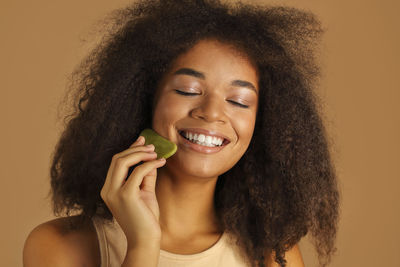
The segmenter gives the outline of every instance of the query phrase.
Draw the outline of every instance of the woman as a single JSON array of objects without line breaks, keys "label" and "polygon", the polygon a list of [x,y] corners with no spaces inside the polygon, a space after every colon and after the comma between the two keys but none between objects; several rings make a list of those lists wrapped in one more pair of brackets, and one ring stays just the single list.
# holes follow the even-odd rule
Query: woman
[{"label": "woman", "polygon": [[[56,148],[51,170],[52,194],[55,214],[68,216],[39,225],[28,236],[24,250],[24,266],[149,266],[304,266],[297,244],[309,231],[314,239],[321,266],[327,265],[333,252],[338,216],[338,194],[335,175],[324,130],[313,91],[318,72],[312,51],[322,31],[319,23],[312,14],[290,8],[223,4],[218,1],[171,0],[165,1],[142,1],[115,13],[114,25],[110,33],[77,71],[77,113],[73,114]],[[177,144],[177,153],[166,160],[157,160],[153,145],[145,146],[139,134],[144,128],[152,128],[162,136]]]}]

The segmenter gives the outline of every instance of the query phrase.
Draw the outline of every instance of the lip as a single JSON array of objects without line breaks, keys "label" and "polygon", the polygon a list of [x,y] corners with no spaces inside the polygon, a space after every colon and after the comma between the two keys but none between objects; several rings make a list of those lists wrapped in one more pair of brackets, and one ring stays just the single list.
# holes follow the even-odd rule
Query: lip
[{"label": "lip", "polygon": [[[216,153],[222,150],[226,145],[230,143],[229,139],[228,139],[223,135],[220,134],[213,131],[208,131],[203,129],[195,128],[184,128],[186,129],[182,129],[178,130],[179,134],[178,133],[180,143],[185,147],[194,150],[194,151],[206,154],[211,154]],[[206,135],[215,136],[220,138],[224,138],[224,142],[221,146],[211,147],[204,146],[197,144],[191,142],[185,138],[179,133],[183,131],[190,131],[196,133],[201,133]]]},{"label": "lip", "polygon": [[211,154],[216,153],[222,150],[226,145],[226,144],[221,146],[211,147],[204,146],[197,144],[191,142],[179,134],[179,142],[185,147],[194,150],[194,151],[206,154]]},{"label": "lip", "polygon": [[202,134],[210,136],[213,136],[224,139],[223,145],[225,145],[231,142],[229,138],[219,132],[212,130],[208,130],[200,128],[183,128],[178,130],[179,134],[180,133],[183,131],[186,131],[194,133]]}]

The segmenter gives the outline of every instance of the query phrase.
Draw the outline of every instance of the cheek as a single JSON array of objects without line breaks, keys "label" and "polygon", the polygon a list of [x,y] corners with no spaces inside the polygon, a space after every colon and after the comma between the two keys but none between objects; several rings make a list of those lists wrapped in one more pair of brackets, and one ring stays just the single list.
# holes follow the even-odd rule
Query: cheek
[{"label": "cheek", "polygon": [[235,116],[235,120],[233,120],[233,125],[234,129],[236,129],[238,136],[240,142],[247,148],[251,140],[253,134],[255,123],[255,115],[253,114],[241,114],[243,115],[238,116],[240,115]]},{"label": "cheek", "polygon": [[158,129],[163,128],[170,125],[170,124],[175,122],[181,118],[183,113],[184,113],[185,108],[181,106],[175,101],[171,98],[165,97],[160,100],[156,106],[154,110],[153,119],[153,129]]}]

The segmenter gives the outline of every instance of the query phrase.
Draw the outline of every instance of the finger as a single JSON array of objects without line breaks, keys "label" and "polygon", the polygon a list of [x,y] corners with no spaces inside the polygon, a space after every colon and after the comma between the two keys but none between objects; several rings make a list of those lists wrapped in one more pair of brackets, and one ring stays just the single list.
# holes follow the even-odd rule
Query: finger
[{"label": "finger", "polygon": [[[123,187],[123,190],[127,190],[132,192],[130,193],[135,193],[139,190],[145,176],[149,175],[150,173],[151,172],[157,168],[162,167],[166,162],[164,158],[160,159],[146,162],[134,169],[133,171],[126,182]],[[156,173],[153,173],[153,180],[151,179],[146,182],[147,189],[150,191],[151,190],[155,191],[154,190],[147,187],[150,186],[155,187]]]},{"label": "finger", "polygon": [[[129,167],[133,166],[137,164],[142,161],[145,161],[155,159],[158,155],[154,152],[136,152],[138,153],[133,153],[117,159],[115,161],[114,169],[110,178],[109,191],[115,191],[119,189],[125,182],[128,173]],[[139,166],[134,169],[139,167]]]},{"label": "finger", "polygon": [[127,155],[136,152],[141,152],[139,151],[148,152],[154,151],[155,147],[153,144],[148,144],[150,145],[140,145],[131,147],[117,154],[116,153],[116,157],[123,157]]},{"label": "finger", "polygon": [[103,190],[108,191],[111,182],[110,178],[114,170],[116,160],[119,158],[125,157],[127,155],[137,152],[149,152],[154,151],[154,146],[155,145],[151,144],[146,146],[140,145],[133,147],[131,147],[119,153],[114,155],[107,173],[105,181],[103,188]]},{"label": "finger", "polygon": [[145,143],[145,137],[143,136],[139,136],[138,139],[129,147],[132,147],[140,145],[144,145]]},{"label": "finger", "polygon": [[155,189],[157,177],[157,170],[155,169],[151,170],[146,176],[145,175],[142,182],[140,185],[140,189],[144,191],[149,191],[147,192],[155,193]]},{"label": "finger", "polygon": [[[113,156],[106,176],[105,182],[101,191],[101,193],[105,191],[106,192],[108,192],[110,185],[110,176],[111,178],[113,171],[114,173],[115,158],[118,158],[127,154],[126,150],[124,151],[119,153]],[[131,148],[138,146],[144,145],[145,141],[143,136],[139,136],[136,140],[130,147]]]},{"label": "finger", "polygon": [[115,163],[113,159],[112,159],[108,170],[107,173],[104,184],[101,190],[100,194],[103,200],[107,200],[105,198],[105,196],[109,194],[108,193],[110,188],[111,181],[111,177],[114,169],[114,163]]}]

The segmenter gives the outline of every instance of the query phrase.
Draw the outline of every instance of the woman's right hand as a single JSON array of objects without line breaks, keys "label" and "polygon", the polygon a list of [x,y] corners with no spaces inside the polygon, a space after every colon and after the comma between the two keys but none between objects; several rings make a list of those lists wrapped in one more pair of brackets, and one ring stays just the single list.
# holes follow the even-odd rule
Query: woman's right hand
[{"label": "woman's right hand", "polygon": [[[144,146],[145,141],[143,136],[139,136],[139,138],[127,149],[113,156],[106,178],[105,183],[101,191],[101,196],[125,234],[128,242],[128,246],[135,246],[139,244],[145,244],[149,242],[160,242],[161,238],[161,231],[159,223],[159,208],[155,193],[155,189],[157,173],[157,168],[164,166],[166,159],[156,160],[157,155],[154,151],[154,145]],[[128,168],[141,162],[142,164],[134,168],[127,180]]]}]

